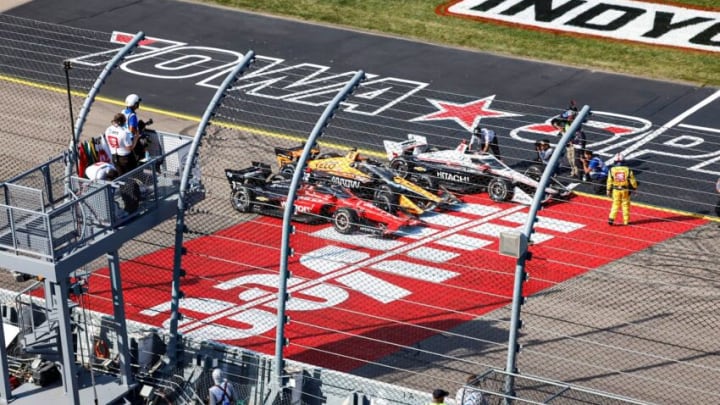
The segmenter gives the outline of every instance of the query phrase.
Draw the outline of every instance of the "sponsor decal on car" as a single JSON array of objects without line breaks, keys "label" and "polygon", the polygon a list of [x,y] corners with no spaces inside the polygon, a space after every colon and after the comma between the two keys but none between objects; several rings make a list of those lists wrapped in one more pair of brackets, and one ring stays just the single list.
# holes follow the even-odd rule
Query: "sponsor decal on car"
[{"label": "sponsor decal on car", "polygon": [[443,180],[448,180],[456,182],[466,183],[470,183],[470,176],[466,176],[462,175],[439,171],[436,172],[436,177]]},{"label": "sponsor decal on car", "polygon": [[578,0],[460,0],[443,4],[436,9],[437,13],[536,29],[577,34],[644,43],[653,45],[677,47],[712,52],[720,52],[720,11],[680,5],[631,0],[588,1]]},{"label": "sponsor decal on car", "polygon": [[357,180],[353,180],[345,178],[335,176],[331,177],[331,183],[336,184],[353,189],[359,188],[361,184],[361,182]]}]

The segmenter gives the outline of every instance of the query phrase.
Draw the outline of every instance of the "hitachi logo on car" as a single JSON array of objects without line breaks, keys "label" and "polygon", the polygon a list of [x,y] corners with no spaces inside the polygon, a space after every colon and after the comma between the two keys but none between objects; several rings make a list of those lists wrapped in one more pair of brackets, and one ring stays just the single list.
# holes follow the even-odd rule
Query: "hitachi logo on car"
[{"label": "hitachi logo on car", "polygon": [[331,182],[339,185],[353,189],[361,187],[360,186],[360,181],[337,177],[333,176],[331,179]]},{"label": "hitachi logo on car", "polygon": [[460,0],[446,9],[440,8],[437,12],[453,15],[457,15],[556,31],[561,31],[666,46],[680,47],[713,52],[720,52],[720,12],[660,3],[634,0],[589,1],[581,0]]},{"label": "hitachi logo on car", "polygon": [[470,182],[470,176],[466,176],[462,175],[449,173],[440,171],[436,172],[436,177],[441,178],[439,179],[454,181],[452,182],[466,183]]}]

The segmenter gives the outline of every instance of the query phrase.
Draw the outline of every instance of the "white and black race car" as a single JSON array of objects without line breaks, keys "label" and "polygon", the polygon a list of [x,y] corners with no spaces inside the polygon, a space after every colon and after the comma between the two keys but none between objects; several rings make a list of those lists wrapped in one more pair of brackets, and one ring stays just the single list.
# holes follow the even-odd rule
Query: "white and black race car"
[{"label": "white and black race car", "polygon": [[[493,201],[511,201],[523,204],[530,204],[539,185],[538,181],[543,170],[533,167],[523,174],[511,168],[491,154],[469,152],[465,140],[455,149],[441,150],[430,150],[426,137],[408,133],[408,141],[399,142],[384,140],[384,146],[390,165],[399,175],[430,189],[444,188],[457,193],[469,194],[487,191]],[[552,184],[546,188],[544,201],[551,199],[566,199],[571,195],[572,191],[578,184],[574,183],[567,186],[553,179]]]}]

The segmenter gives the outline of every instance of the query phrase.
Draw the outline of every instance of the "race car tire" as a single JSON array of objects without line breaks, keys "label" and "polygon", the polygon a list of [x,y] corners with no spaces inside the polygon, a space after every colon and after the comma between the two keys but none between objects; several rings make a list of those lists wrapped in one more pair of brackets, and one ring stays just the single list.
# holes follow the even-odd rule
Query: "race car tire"
[{"label": "race car tire", "polygon": [[246,213],[252,211],[252,191],[248,188],[241,185],[238,189],[233,191],[231,195],[231,201],[234,209],[242,213]]},{"label": "race car tire", "polygon": [[279,182],[289,180],[293,177],[289,176],[285,173],[275,173],[277,174],[272,174],[268,180],[270,182]]},{"label": "race car tire", "polygon": [[280,168],[279,174],[281,174],[290,177],[293,175],[296,167],[295,164],[286,164]]},{"label": "race car tire", "polygon": [[339,233],[344,234],[350,234],[356,231],[358,227],[358,217],[356,212],[350,209],[346,208],[342,208],[337,210],[333,216],[333,226]]},{"label": "race car tire", "polygon": [[401,157],[399,157],[394,159],[390,162],[390,166],[395,172],[398,177],[407,178],[409,166],[408,161]]},{"label": "race car tire", "polygon": [[376,196],[374,203],[377,207],[387,212],[391,213],[395,213],[398,208],[397,201],[397,196],[387,193],[381,193]]},{"label": "race car tire", "polygon": [[393,195],[392,189],[387,185],[384,184],[379,186],[375,189],[373,200],[377,201],[379,196],[383,194]]},{"label": "race car tire", "polygon": [[508,201],[512,199],[513,195],[512,185],[507,180],[499,178],[493,178],[489,183],[487,188],[489,196],[493,201],[499,202]]}]

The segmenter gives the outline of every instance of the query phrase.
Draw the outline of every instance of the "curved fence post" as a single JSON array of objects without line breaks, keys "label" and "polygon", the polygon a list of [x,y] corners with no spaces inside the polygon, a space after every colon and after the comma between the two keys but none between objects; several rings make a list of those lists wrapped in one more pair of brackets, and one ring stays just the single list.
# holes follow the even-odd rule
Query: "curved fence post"
[{"label": "curved fence post", "polygon": [[[111,73],[124,58],[135,49],[141,40],[146,36],[141,30],[124,47],[120,49],[114,57],[108,62],[99,75],[85,99],[76,121],[71,144],[76,149],[82,129],[96,97],[107,78]],[[68,165],[66,171],[66,176],[68,180],[72,172],[72,162],[77,160],[77,150],[71,151],[71,161]],[[83,175],[82,173],[76,173],[79,177]]]},{"label": "curved fence post", "polygon": [[359,70],[338,93],[328,105],[316,123],[307,140],[292,177],[284,210],[281,242],[278,296],[278,324],[276,334],[274,381],[271,387],[272,391],[266,400],[266,404],[272,404],[275,399],[281,392],[283,384],[283,372],[284,366],[283,349],[286,344],[284,333],[287,320],[285,313],[287,298],[287,281],[289,277],[288,262],[289,256],[293,254],[289,244],[290,234],[295,230],[291,224],[297,190],[302,180],[304,169],[313,147],[341,104],[359,85],[365,78],[365,71]]},{"label": "curved fence post", "polygon": [[569,141],[580,127],[590,111],[589,106],[584,105],[573,122],[558,143],[541,177],[522,232],[519,236],[520,249],[516,264],[508,343],[508,350],[506,368],[506,376],[504,389],[505,397],[505,404],[510,404],[515,395],[514,388],[514,376],[517,372],[516,359],[519,348],[517,341],[520,324],[520,313],[524,298],[522,294],[522,287],[527,278],[525,270],[525,262],[528,258],[527,246],[537,217],[537,213],[540,209],[545,195],[545,191],[554,173],[565,148]]},{"label": "curved fence post", "polygon": [[231,87],[255,59],[255,51],[249,50],[245,55],[243,60],[234,67],[217,90],[207,107],[200,122],[188,153],[182,175],[179,189],[178,208],[176,222],[172,287],[171,288],[171,312],[169,333],[170,337],[167,352],[171,366],[177,365],[178,356],[178,323],[180,318],[179,309],[179,301],[183,294],[180,288],[180,279],[183,272],[181,268],[183,249],[184,216],[187,205],[188,194],[191,185],[196,186],[197,184],[191,184],[192,170],[196,163],[198,158],[197,154],[203,137],[211,119],[220,105],[227,92]]}]

